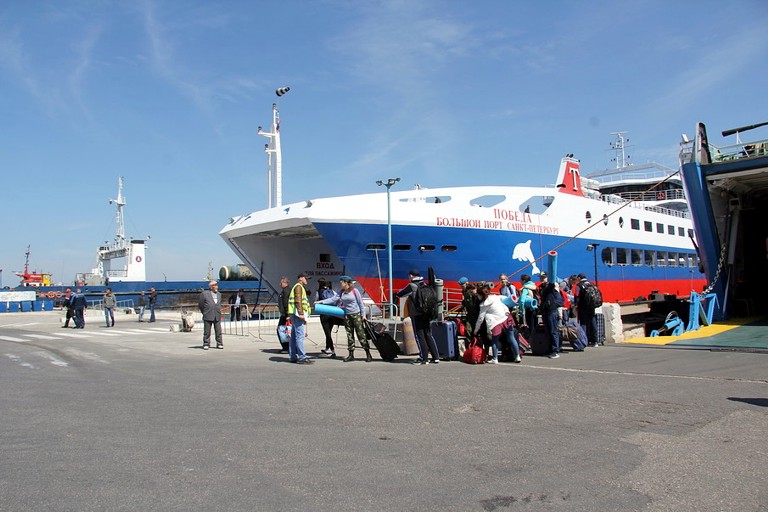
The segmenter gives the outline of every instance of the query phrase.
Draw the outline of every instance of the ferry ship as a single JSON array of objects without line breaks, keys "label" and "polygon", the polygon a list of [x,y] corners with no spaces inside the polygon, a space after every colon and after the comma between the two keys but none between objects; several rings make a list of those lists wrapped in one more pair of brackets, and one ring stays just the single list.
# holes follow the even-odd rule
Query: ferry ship
[{"label": "ferry ship", "polygon": [[391,292],[406,284],[409,268],[424,272],[431,266],[447,287],[458,287],[457,280],[464,275],[472,281],[495,281],[501,272],[518,282],[521,274],[537,275],[546,269],[545,257],[552,252],[558,253],[558,278],[583,272],[600,285],[606,301],[632,301],[652,294],[685,296],[705,284],[695,247],[693,226],[686,210],[659,203],[661,190],[666,194],[668,181],[662,180],[647,188],[652,200],[600,192],[600,184],[589,187],[581,175],[580,161],[570,153],[561,160],[555,187],[481,186],[396,190],[398,179],[378,183],[387,189],[378,193],[311,199],[286,205],[281,204],[280,118],[277,104],[273,104],[271,128],[257,133],[268,138],[269,208],[231,218],[219,233],[239,258],[262,280],[264,286],[276,291],[281,276],[292,278],[299,272],[330,279],[345,274],[353,276],[374,302],[389,303]]}]

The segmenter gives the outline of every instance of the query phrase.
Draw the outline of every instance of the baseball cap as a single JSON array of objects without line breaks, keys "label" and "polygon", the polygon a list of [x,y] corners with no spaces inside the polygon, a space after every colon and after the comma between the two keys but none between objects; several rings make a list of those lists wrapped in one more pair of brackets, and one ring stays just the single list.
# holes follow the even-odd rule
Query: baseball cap
[{"label": "baseball cap", "polygon": [[459,277],[458,284],[461,285],[465,284],[468,282],[468,278],[466,277],[461,277],[460,279]]},{"label": "baseball cap", "polygon": [[415,276],[419,276],[421,275],[418,269],[412,269],[409,271],[409,275]]}]

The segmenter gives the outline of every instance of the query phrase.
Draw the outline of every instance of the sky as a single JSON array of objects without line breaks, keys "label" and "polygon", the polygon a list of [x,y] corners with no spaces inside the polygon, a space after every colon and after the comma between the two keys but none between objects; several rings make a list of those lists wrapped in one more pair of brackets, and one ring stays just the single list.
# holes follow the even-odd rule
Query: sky
[{"label": "sky", "polygon": [[[571,152],[581,160],[583,173],[612,166],[611,132],[627,131],[630,162],[658,162],[676,169],[681,133],[693,134],[696,122],[705,122],[713,145],[734,143],[720,135],[721,130],[768,121],[764,98],[768,75],[768,3],[763,0],[708,1],[649,1],[385,0],[177,1],[5,0],[0,3],[0,262],[3,286],[17,286],[27,246],[31,246],[30,270],[52,273],[54,282],[70,283],[77,272],[88,272],[96,263],[96,247],[114,238],[116,227],[114,206],[119,176],[124,177],[126,235],[139,239],[149,236],[146,273],[149,280],[201,280],[212,268],[240,263],[218,234],[229,218],[267,207],[267,162],[259,126],[269,127],[272,103],[279,102],[283,153],[283,204],[320,197],[380,192],[374,181],[400,176],[402,188],[474,185],[553,185],[562,156]],[[286,86],[292,90],[278,99],[274,90]]]}]

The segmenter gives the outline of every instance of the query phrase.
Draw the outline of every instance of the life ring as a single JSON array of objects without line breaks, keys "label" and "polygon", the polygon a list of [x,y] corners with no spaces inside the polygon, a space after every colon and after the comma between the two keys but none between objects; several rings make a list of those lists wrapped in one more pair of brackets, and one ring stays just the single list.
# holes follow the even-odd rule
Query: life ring
[{"label": "life ring", "polygon": [[63,297],[63,293],[61,291],[57,291],[56,294],[56,298],[61,298]]},{"label": "life ring", "polygon": [[52,299],[56,297],[56,293],[54,291],[50,291],[47,293],[47,297]]},{"label": "life ring", "polygon": [[666,195],[664,191],[658,191],[657,194],[657,198],[658,200],[662,200],[666,199]]}]

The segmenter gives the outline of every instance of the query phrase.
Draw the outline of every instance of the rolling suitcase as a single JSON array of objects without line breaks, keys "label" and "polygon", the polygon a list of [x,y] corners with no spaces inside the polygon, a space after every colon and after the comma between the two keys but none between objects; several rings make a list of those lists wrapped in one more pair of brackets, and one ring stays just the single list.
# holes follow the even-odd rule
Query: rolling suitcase
[{"label": "rolling suitcase", "polygon": [[444,321],[430,321],[430,330],[435,341],[440,359],[447,360],[454,360],[458,358],[459,349],[456,322],[452,321]]},{"label": "rolling suitcase", "polygon": [[364,325],[367,336],[379,352],[382,359],[386,361],[394,360],[400,352],[400,348],[395,340],[391,335],[383,324],[374,324],[364,319]]},{"label": "rolling suitcase", "polygon": [[595,318],[595,323],[597,327],[596,331],[596,340],[598,344],[604,344],[606,339],[605,332],[605,315],[602,313],[596,313]]}]

